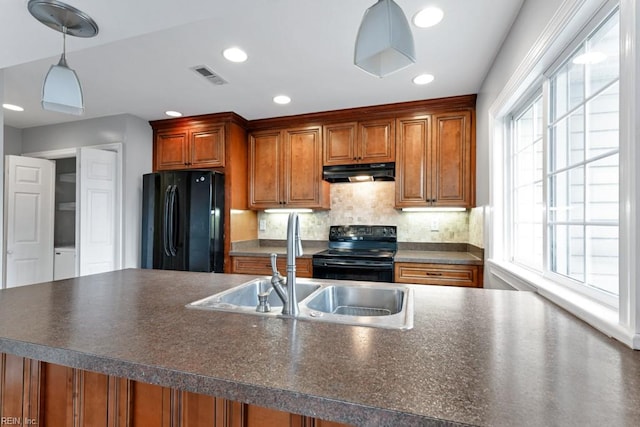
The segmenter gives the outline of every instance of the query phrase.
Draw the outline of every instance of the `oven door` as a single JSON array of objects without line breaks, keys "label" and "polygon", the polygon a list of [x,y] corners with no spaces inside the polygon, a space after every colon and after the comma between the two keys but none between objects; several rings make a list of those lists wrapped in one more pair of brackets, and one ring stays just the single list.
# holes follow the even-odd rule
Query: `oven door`
[{"label": "oven door", "polygon": [[360,260],[313,258],[313,277],[321,279],[350,280],[384,282],[393,282],[394,277],[393,261],[362,261]]}]

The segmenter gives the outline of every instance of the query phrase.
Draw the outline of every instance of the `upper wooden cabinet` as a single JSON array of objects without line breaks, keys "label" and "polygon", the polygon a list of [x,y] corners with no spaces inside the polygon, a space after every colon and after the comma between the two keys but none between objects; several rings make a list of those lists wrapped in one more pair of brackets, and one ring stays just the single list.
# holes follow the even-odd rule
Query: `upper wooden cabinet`
[{"label": "upper wooden cabinet", "polygon": [[338,165],[362,163],[372,163],[391,162],[395,161],[395,124],[393,119],[352,122],[326,125],[322,128],[324,137],[323,144],[323,165]]},{"label": "upper wooden cabinet", "polygon": [[429,115],[417,118],[411,117],[397,119],[396,202],[396,207],[473,207],[475,202],[475,144],[473,134],[472,111],[465,110],[457,112],[451,112]]},{"label": "upper wooden cabinet", "polygon": [[168,170],[225,167],[225,124],[210,125],[157,130],[155,139],[154,160],[154,169],[158,171]]},{"label": "upper wooden cabinet", "polygon": [[322,157],[321,128],[317,126],[276,130],[256,131],[249,135],[249,208],[254,209],[281,208],[304,208],[327,209],[329,205],[329,190],[328,183],[322,180]]}]

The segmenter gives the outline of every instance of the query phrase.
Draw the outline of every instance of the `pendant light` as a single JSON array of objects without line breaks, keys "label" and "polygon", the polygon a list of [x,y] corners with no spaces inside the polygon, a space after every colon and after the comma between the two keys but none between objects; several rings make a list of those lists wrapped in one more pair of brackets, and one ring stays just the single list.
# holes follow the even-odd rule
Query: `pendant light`
[{"label": "pendant light", "polygon": [[407,67],[416,61],[414,42],[409,23],[401,8],[392,0],[378,0],[378,2],[369,8],[364,15],[358,31],[355,47],[354,62],[356,66],[373,75],[383,77]]},{"label": "pendant light", "polygon": [[80,82],[75,71],[68,66],[66,59],[66,36],[69,35],[86,38],[95,36],[98,32],[98,26],[88,15],[71,6],[56,0],[28,0],[28,10],[38,21],[63,34],[63,51],[58,64],[51,66],[44,80],[42,91],[42,108],[46,110],[55,111],[69,114],[80,115],[84,112],[83,95]]}]

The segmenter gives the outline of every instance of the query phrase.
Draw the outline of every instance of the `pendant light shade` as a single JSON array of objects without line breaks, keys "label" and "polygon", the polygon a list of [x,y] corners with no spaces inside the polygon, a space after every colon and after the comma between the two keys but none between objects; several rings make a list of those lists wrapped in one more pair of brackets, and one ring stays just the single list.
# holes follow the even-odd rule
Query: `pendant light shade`
[{"label": "pendant light shade", "polygon": [[42,107],[46,110],[55,111],[69,114],[80,115],[84,113],[83,94],[80,82],[74,70],[69,68],[66,61],[66,35],[86,38],[95,36],[98,32],[98,27],[94,20],[81,11],[58,0],[28,0],[28,11],[39,21],[50,28],[63,33],[63,52],[57,65],[51,66],[44,80],[42,91]]},{"label": "pendant light shade", "polygon": [[356,66],[373,75],[383,77],[407,67],[416,61],[414,41],[408,21],[401,8],[392,0],[378,0],[378,2],[369,8],[364,15],[358,31],[355,47],[354,62]]},{"label": "pendant light shade", "polygon": [[58,64],[51,66],[44,80],[42,92],[42,109],[76,115],[80,115],[84,113],[83,95],[81,86],[75,71],[71,69],[67,66],[64,53]]}]

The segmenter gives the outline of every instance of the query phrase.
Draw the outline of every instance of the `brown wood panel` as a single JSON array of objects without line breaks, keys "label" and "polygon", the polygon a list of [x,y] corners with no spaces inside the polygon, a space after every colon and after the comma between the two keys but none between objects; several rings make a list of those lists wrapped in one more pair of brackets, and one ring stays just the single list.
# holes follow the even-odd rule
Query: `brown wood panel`
[{"label": "brown wood panel", "polygon": [[155,170],[169,170],[184,169],[187,164],[188,153],[187,138],[187,129],[175,129],[158,132],[155,139],[155,145],[154,149],[155,157]]},{"label": "brown wood panel", "polygon": [[319,207],[323,204],[321,199],[322,171],[322,156],[321,131],[319,127],[297,129],[289,129],[285,131],[285,154],[284,175],[285,201],[286,207]]},{"label": "brown wood panel", "polygon": [[330,421],[323,420],[319,419],[315,419],[314,426],[315,427],[351,427],[351,425],[347,424]]},{"label": "brown wood panel", "polygon": [[471,175],[475,169],[471,163],[471,113],[467,111],[434,115],[433,164],[433,172],[432,197],[435,201],[434,206],[461,206],[472,207],[472,180]]},{"label": "brown wood panel", "polygon": [[[224,243],[224,272],[228,273],[231,271],[229,254],[231,250],[231,242],[238,240],[252,240],[258,238],[257,221],[256,213],[248,210],[248,143],[246,130],[233,121],[226,125],[225,136],[225,166],[224,170],[225,176]],[[237,215],[231,212],[243,212],[247,215]]]},{"label": "brown wood panel", "polygon": [[351,121],[383,119],[390,117],[412,117],[417,118],[431,114],[449,111],[456,111],[469,108],[475,108],[476,94],[450,97],[371,106],[306,114],[249,121],[247,125],[249,130],[253,131],[258,130],[338,123],[343,123]]},{"label": "brown wood panel", "polygon": [[129,427],[132,414],[131,411],[131,402],[130,395],[133,382],[127,379],[109,376],[108,415],[108,427]]},{"label": "brown wood panel", "polygon": [[245,241],[258,239],[258,219],[256,211],[242,210],[244,211],[231,212],[230,235],[230,241],[233,242]]},{"label": "brown wood panel", "polygon": [[41,362],[34,360],[24,358],[24,370],[23,409],[22,413],[23,415],[23,425],[32,425],[38,423],[40,418],[40,394]]},{"label": "brown wood panel", "polygon": [[185,427],[216,427],[216,398],[208,396],[184,391],[180,393],[180,420],[180,426]]},{"label": "brown wood panel", "polygon": [[79,414],[79,422],[80,426],[101,426],[108,427],[108,418],[109,380],[108,376],[93,372],[81,370],[76,370],[76,378],[78,382],[79,396],[79,405],[77,405]]},{"label": "brown wood panel", "polygon": [[190,167],[197,168],[202,168],[225,167],[225,138],[224,125],[221,124],[207,129],[197,130],[190,131]]},{"label": "brown wood panel", "polygon": [[338,124],[326,125],[323,128],[323,165],[329,165],[353,164],[356,160],[357,122],[339,123]]},{"label": "brown wood panel", "polygon": [[245,417],[245,427],[303,427],[303,417],[299,415],[254,405],[244,405]]},{"label": "brown wood panel", "polygon": [[419,119],[399,119],[397,125],[398,136],[397,141],[396,186],[396,207],[404,207],[425,206],[430,203],[430,195],[427,184],[429,149],[429,142],[431,133],[430,118],[426,117]]},{"label": "brown wood panel", "polygon": [[[270,276],[272,273],[270,261],[270,258],[266,257],[238,256],[231,257],[232,267],[232,273],[242,274],[265,275]],[[296,258],[296,273],[297,277],[312,278],[312,258]],[[281,274],[285,275],[286,269],[286,257],[280,256],[277,260],[277,266]]]},{"label": "brown wood panel", "polygon": [[24,425],[28,424],[60,427],[99,426],[120,427],[169,427],[173,426],[196,427],[349,427],[344,424],[312,418],[259,406],[232,401],[106,375],[0,353],[0,400],[4,424]]},{"label": "brown wood panel", "polygon": [[410,283],[430,285],[441,285],[471,287],[482,287],[482,268],[476,265],[450,264],[418,263],[414,263],[396,262],[394,266],[395,270],[395,274],[394,281],[398,283]]},{"label": "brown wood panel", "polygon": [[364,163],[394,162],[396,157],[395,130],[394,119],[386,119],[388,120],[367,121],[359,123],[359,140],[357,157],[359,162]]},{"label": "brown wood panel", "polygon": [[71,427],[75,425],[74,397],[75,391],[76,372],[71,368],[49,363],[43,363],[41,367],[42,374],[40,395],[41,407],[40,418],[44,426],[67,426]]},{"label": "brown wood panel", "polygon": [[[225,133],[227,142],[225,152],[226,159],[225,178],[226,194],[230,195],[229,209],[244,210],[248,209],[248,143],[246,130],[233,122],[229,125],[229,131]],[[255,238],[258,238],[256,233]]]},{"label": "brown wood panel", "polygon": [[130,398],[131,412],[130,427],[162,427],[168,424],[170,417],[170,396],[167,396],[169,390],[159,386],[138,382],[132,382]]},{"label": "brown wood panel", "polygon": [[282,135],[280,131],[266,131],[250,135],[249,148],[249,208],[262,209],[272,207],[279,207],[284,201],[283,193],[281,188],[282,178],[281,179],[282,170],[281,165],[282,161],[281,144]]},{"label": "brown wood panel", "polygon": [[22,419],[23,413],[23,397],[24,375],[24,366],[25,360],[17,356],[7,354],[3,354],[0,360],[0,416],[9,419]]}]

